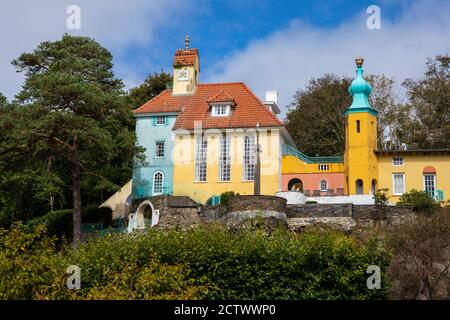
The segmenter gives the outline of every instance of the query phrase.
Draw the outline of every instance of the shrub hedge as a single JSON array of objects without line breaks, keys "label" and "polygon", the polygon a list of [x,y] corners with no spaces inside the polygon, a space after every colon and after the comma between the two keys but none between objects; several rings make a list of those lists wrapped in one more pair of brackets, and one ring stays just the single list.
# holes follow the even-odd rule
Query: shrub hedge
[{"label": "shrub hedge", "polygon": [[[109,235],[84,243],[76,250],[67,245],[59,249],[55,248],[54,238],[48,238],[42,225],[27,233],[22,225],[16,225],[10,230],[0,230],[0,298],[5,299],[207,299],[385,299],[390,288],[383,278],[381,290],[369,290],[366,285],[367,276],[366,272],[368,265],[379,265],[382,271],[388,267],[390,255],[373,240],[361,245],[350,237],[336,231],[312,229],[299,235],[288,231],[277,230],[270,235],[257,231],[244,231],[237,234],[218,226],[199,227],[187,230],[150,230],[144,234],[123,234]],[[70,265],[78,265],[81,269],[81,290],[68,290],[65,286],[67,275],[64,270]]]}]

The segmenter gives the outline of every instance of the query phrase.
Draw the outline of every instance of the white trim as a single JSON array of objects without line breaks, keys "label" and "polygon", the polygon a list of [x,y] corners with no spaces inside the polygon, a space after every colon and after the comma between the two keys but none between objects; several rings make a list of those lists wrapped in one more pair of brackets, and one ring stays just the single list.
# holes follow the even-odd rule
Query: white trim
[{"label": "white trim", "polygon": [[[328,189],[328,181],[325,179],[321,179],[319,183],[319,187],[320,191],[327,191]],[[324,189],[322,189],[322,182],[326,182],[325,183],[326,188]]]},{"label": "white trim", "polygon": [[[396,157],[392,157],[392,166],[398,167],[403,166],[404,166],[404,159],[403,157],[395,156]],[[395,164],[395,159],[401,159],[401,164]]]},{"label": "white trim", "polygon": [[437,177],[436,173],[424,173],[422,174],[423,176],[423,191],[427,192],[426,191],[425,178],[426,175],[433,176],[434,176],[434,182],[433,180],[434,187],[433,185],[434,189],[434,192],[436,192],[437,188]]},{"label": "white trim", "polygon": [[[164,179],[164,173],[161,171],[159,170],[154,172],[152,180],[152,192],[153,196],[160,195],[163,193]],[[162,176],[161,183],[161,192],[155,192],[155,177],[159,172]]]},{"label": "white trim", "polygon": [[[406,177],[405,173],[399,172],[395,172],[393,173],[392,174],[392,185],[393,189],[392,190],[392,195],[397,196],[403,195],[405,193],[406,189]],[[403,177],[403,192],[401,193],[396,193],[395,186],[395,175],[402,175]]]}]

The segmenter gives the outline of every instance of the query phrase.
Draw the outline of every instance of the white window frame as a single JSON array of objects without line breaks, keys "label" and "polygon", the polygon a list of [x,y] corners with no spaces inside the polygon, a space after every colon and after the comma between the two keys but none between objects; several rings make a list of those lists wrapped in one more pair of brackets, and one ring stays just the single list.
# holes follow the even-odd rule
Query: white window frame
[{"label": "white window frame", "polygon": [[231,179],[231,167],[230,144],[230,137],[223,135],[221,138],[220,143],[219,166],[219,181],[222,182],[229,182]]},{"label": "white window frame", "polygon": [[[156,141],[155,144],[155,158],[160,159],[164,158],[165,156],[165,141]],[[157,154],[160,149],[158,149],[158,144],[162,144],[162,156]]]},{"label": "white window frame", "polygon": [[200,136],[196,138],[195,167],[195,181],[198,182],[206,182],[207,180],[207,144],[208,144],[206,136]]},{"label": "white window frame", "polygon": [[222,117],[229,116],[230,114],[230,109],[231,109],[230,105],[220,104],[216,105],[213,105],[212,108],[211,115],[215,117]]},{"label": "white window frame", "polygon": [[[328,189],[328,184],[327,180],[323,179],[321,181],[320,179],[319,187],[320,191],[327,191]],[[322,183],[325,183],[325,188],[322,188]]]},{"label": "white window frame", "polygon": [[319,164],[318,166],[318,170],[321,171],[328,171],[329,169],[329,164]]},{"label": "white window frame", "polygon": [[244,137],[243,168],[243,181],[254,181],[255,172],[256,168],[256,139],[255,135],[245,135]]},{"label": "white window frame", "polygon": [[[161,171],[157,171],[153,174],[153,178],[152,180],[153,184],[153,188],[152,192],[154,196],[163,194],[164,180],[164,173]],[[161,174],[161,181],[159,189],[161,190],[157,190],[155,180],[157,174]]]},{"label": "white window frame", "polygon": [[392,160],[392,165],[395,166],[403,166],[404,164],[404,158],[402,157],[393,157]]},{"label": "white window frame", "polygon": [[[156,118],[155,125],[158,126],[162,126],[166,125],[166,116],[156,116]],[[160,120],[162,119],[163,121],[161,122]]]},{"label": "white window frame", "polygon": [[426,189],[427,189],[426,177],[431,176],[433,176],[433,194],[431,195],[430,196],[434,198],[436,194],[437,186],[437,180],[436,173],[424,173],[423,176],[423,190],[428,193]]},{"label": "white window frame", "polygon": [[[405,193],[406,185],[406,178],[404,173],[393,173],[392,176],[393,194],[394,195],[401,195]],[[403,180],[402,191],[401,193],[397,192],[395,181],[395,176],[398,176],[396,175],[404,177],[402,178]]]}]

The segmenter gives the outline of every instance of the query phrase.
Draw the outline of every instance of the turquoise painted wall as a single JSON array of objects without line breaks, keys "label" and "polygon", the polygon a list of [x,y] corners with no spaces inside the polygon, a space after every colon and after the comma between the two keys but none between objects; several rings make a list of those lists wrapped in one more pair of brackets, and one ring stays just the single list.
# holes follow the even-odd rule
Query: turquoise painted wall
[{"label": "turquoise painted wall", "polygon": [[[153,177],[155,172],[159,171],[163,172],[164,176],[163,189],[166,194],[173,194],[173,165],[172,152],[174,142],[172,136],[172,128],[176,119],[176,115],[170,114],[153,114],[145,117],[140,116],[136,118],[136,126],[137,144],[145,148],[145,153],[146,166],[141,167],[135,166],[133,170],[133,182],[132,186],[133,198],[136,199],[153,196]],[[164,158],[156,158],[156,141],[165,141],[165,147]],[[166,125],[156,125],[156,115],[165,117],[166,121]]]}]

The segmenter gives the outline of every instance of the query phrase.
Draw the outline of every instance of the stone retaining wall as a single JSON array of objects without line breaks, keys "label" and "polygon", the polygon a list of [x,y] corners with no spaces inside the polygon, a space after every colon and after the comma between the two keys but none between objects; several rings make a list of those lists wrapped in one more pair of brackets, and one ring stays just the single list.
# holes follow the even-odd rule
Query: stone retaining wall
[{"label": "stone retaining wall", "polygon": [[254,210],[269,210],[277,212],[285,212],[286,206],[286,199],[280,197],[260,195],[261,196],[247,195],[241,196],[236,196],[230,199],[228,205],[228,211],[231,212],[243,211]]}]

